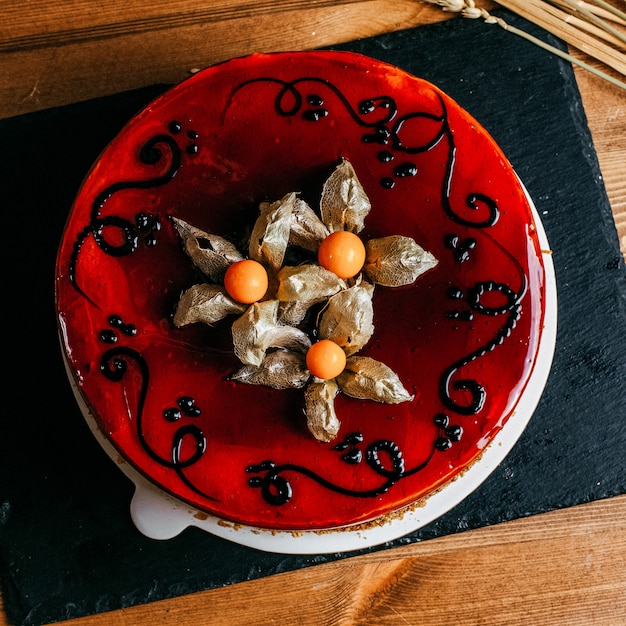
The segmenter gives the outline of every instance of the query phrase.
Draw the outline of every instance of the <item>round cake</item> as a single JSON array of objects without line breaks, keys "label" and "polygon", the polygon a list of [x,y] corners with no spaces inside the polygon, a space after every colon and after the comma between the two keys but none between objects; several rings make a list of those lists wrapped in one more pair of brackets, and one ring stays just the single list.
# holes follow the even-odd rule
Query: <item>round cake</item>
[{"label": "round cake", "polygon": [[[500,148],[477,121],[437,87],[388,64],[354,53],[323,51],[250,55],[202,70],[161,96],[132,119],[103,152],[83,182],[67,221],[56,266],[56,301],[60,338],[69,376],[86,414],[117,455],[155,488],[191,508],[229,524],[278,531],[319,533],[382,524],[428,502],[474,466],[508,423],[529,418],[547,376],[545,369],[529,389],[546,336],[545,324],[553,324],[554,307],[548,293],[551,268],[540,224],[524,188]],[[346,271],[332,260],[354,246],[358,249],[356,265]],[[338,353],[339,367],[329,369],[325,348]],[[520,413],[520,400],[531,392],[530,408]]]}]

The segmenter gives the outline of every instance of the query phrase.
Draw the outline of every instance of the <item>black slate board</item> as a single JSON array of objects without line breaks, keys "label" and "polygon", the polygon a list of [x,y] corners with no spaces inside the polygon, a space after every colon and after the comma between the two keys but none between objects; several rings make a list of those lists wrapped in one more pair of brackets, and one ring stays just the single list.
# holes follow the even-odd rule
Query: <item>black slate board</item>
[{"label": "black slate board", "polygon": [[[71,202],[85,173],[105,145],[134,113],[167,87],[155,87],[0,121],[4,313],[4,408],[0,426],[0,561],[5,609],[12,624],[38,625],[217,587],[351,556],[347,554],[302,557],[260,553],[190,529],[169,542],[148,540],[133,527],[128,511],[132,486],[99,447],[83,421],[66,380],[57,343],[53,298],[53,276],[56,250]],[[530,425],[508,458],[474,494],[439,520],[403,539],[376,550],[626,493],[626,272],[609,206],[572,69],[568,64],[500,28],[474,20],[457,20],[336,46],[388,61],[437,84],[475,116],[502,146],[535,201],[553,249],[559,295],[559,328],[554,366],[544,394]],[[503,10],[506,21],[560,46],[551,36]]]}]

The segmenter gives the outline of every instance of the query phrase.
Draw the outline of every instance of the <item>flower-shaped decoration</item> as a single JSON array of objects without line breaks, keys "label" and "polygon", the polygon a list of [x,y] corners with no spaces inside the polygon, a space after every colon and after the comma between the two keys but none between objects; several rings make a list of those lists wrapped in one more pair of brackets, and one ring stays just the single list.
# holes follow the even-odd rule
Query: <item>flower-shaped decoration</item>
[{"label": "flower-shaped decoration", "polygon": [[[323,185],[318,214],[293,191],[275,203],[263,203],[250,237],[247,259],[226,239],[203,231],[175,218],[174,223],[185,250],[195,265],[210,282],[194,285],[181,295],[174,317],[176,327],[198,322],[212,325],[229,315],[238,315],[232,326],[233,349],[243,366],[230,378],[241,383],[264,385],[277,389],[305,388],[305,411],[308,428],[316,439],[328,443],[338,434],[340,423],[334,410],[334,398],[340,392],[352,397],[393,404],[413,400],[399,378],[387,365],[368,357],[355,356],[373,336],[373,303],[374,285],[393,287],[411,284],[422,274],[436,265],[438,261],[409,237],[397,235],[362,242],[359,237],[371,205],[350,163],[344,159]],[[283,265],[289,247],[302,251],[302,262],[296,265]]]}]

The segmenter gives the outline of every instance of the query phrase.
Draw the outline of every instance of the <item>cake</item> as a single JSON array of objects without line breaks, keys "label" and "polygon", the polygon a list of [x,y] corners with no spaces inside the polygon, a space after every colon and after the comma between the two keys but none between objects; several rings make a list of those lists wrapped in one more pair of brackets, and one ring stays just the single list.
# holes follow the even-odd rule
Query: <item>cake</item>
[{"label": "cake", "polygon": [[[395,67],[355,53],[322,51],[250,55],[204,69],[163,94],[132,119],[105,149],[84,180],[68,218],[58,253],[55,284],[59,333],[69,377],[85,413],[120,459],[158,490],[198,512],[229,524],[276,532],[324,532],[383,524],[442,492],[477,463],[508,423],[528,419],[547,375],[529,390],[551,315],[549,256],[532,202],[500,147],[476,120],[436,86]],[[298,275],[300,289],[313,289],[308,270],[328,272],[317,253],[325,238],[338,231],[352,232],[363,243],[367,258],[354,275],[338,279],[330,294],[322,289],[302,307],[286,292],[287,276]],[[227,268],[250,257],[266,267],[267,287],[247,302],[224,287]],[[347,365],[327,378],[305,362],[308,348],[325,339],[341,346]],[[329,196],[344,206],[332,218],[323,207]],[[532,392],[531,410],[520,416],[520,399]],[[216,270],[203,264],[208,253],[223,264]],[[388,258],[387,278],[376,269],[381,258]],[[307,220],[296,207],[307,207]],[[323,404],[309,401],[314,392]]]}]

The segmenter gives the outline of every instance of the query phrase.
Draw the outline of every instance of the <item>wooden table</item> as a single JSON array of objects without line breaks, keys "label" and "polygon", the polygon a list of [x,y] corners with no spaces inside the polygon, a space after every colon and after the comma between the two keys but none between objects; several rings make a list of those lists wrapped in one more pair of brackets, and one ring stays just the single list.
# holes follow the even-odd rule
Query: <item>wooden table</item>
[{"label": "wooden table", "polygon": [[[320,624],[519,625],[618,626],[626,624],[626,495],[464,533],[186,596],[68,622],[75,625],[172,624],[179,626],[206,624]],[[190,71],[234,56],[260,51],[315,48],[451,18],[439,8],[414,0],[285,0],[277,3],[258,0],[112,0],[96,3],[91,0],[0,0],[0,114],[3,118],[158,83],[174,83],[188,76]],[[623,254],[626,250],[626,92],[578,68],[576,75],[618,230]],[[494,2],[477,2],[478,6],[493,10]],[[0,613],[0,626],[8,622]],[[623,10],[624,0],[614,0]]]}]

